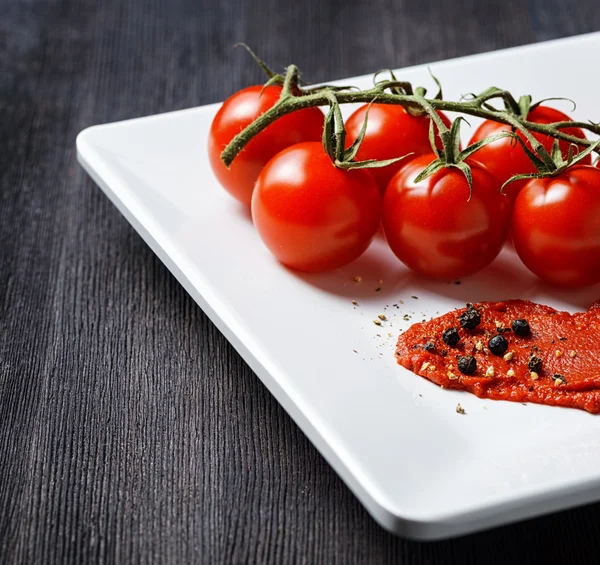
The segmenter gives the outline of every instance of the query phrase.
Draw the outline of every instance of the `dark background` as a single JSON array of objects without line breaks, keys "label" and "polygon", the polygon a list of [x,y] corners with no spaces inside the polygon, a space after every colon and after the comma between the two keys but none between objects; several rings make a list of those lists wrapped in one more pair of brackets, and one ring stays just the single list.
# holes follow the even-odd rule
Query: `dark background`
[{"label": "dark background", "polygon": [[243,52],[231,50],[235,41],[246,41],[276,69],[295,61],[310,81],[321,81],[600,30],[600,9],[594,0],[397,2],[391,0],[219,2],[193,1],[0,0],[0,563],[354,563],[597,563],[600,535],[600,505],[594,505],[450,541],[424,544],[406,541],[385,532],[371,518],[217,330],[76,163],[74,143],[77,132],[90,125],[215,102],[262,77]]}]

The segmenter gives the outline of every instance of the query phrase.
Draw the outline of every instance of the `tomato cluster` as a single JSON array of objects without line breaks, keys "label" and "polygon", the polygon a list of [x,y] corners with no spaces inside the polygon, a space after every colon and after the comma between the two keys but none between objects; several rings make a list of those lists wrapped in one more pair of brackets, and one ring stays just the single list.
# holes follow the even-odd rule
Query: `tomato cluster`
[{"label": "tomato cluster", "polygon": [[[233,137],[276,103],[281,93],[281,86],[252,86],[233,95],[223,104],[212,124],[208,143],[210,162],[218,181],[237,199],[251,208],[254,225],[267,248],[284,266],[303,271],[322,271],[341,267],[364,253],[381,225],[392,252],[412,270],[429,277],[452,280],[472,274],[491,264],[511,234],[518,255],[530,270],[544,280],[558,285],[576,287],[600,282],[600,168],[592,167],[590,157],[550,178],[517,181],[507,185],[506,195],[500,189],[511,176],[536,172],[521,143],[509,136],[486,144],[465,160],[471,173],[471,185],[460,168],[446,165],[419,182],[415,180],[437,157],[430,143],[430,117],[412,114],[399,105],[374,104],[362,106],[346,120],[346,147],[350,147],[360,134],[368,110],[366,129],[355,161],[383,160],[405,155],[404,159],[386,167],[370,169],[348,169],[335,166],[321,144],[324,114],[317,108],[306,108],[281,117],[253,138],[227,170],[219,156]],[[568,115],[540,104],[530,111],[527,120],[542,124],[569,121]],[[488,119],[476,131],[468,145],[511,128]],[[551,153],[554,138],[541,134],[532,135]],[[582,129],[570,127],[560,131],[585,139]],[[570,150],[568,142],[559,142],[564,159]],[[447,115],[437,112],[444,125],[451,125]],[[438,136],[434,141],[439,153],[443,148]]]}]

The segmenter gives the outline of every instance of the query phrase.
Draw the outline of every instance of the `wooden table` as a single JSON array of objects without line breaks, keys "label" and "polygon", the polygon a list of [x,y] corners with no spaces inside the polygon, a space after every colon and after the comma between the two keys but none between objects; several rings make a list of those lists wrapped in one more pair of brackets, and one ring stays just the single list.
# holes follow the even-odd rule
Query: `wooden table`
[{"label": "wooden table", "polygon": [[593,0],[394,2],[325,2],[149,0],[0,0],[0,563],[274,563],[568,563],[598,563],[600,504],[593,505],[450,541],[424,544],[406,541],[385,532],[371,518],[214,326],[76,163],[74,145],[76,133],[90,125],[215,102],[246,85],[263,79],[244,53],[231,50],[235,41],[246,41],[276,69],[295,61],[313,82],[443,59],[600,29],[600,9]]}]

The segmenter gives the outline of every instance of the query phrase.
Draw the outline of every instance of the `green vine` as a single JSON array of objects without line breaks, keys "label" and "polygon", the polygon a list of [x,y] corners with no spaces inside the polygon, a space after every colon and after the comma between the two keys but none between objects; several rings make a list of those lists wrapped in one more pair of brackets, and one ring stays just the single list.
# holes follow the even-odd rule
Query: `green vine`
[{"label": "green vine", "polygon": [[[247,46],[243,45],[269,77],[267,84],[282,84],[282,91],[278,102],[234,137],[221,154],[222,162],[228,167],[251,139],[282,116],[302,109],[328,105],[330,109],[325,119],[323,140],[325,149],[339,168],[358,168],[384,166],[404,157],[383,162],[370,161],[358,162],[353,161],[366,130],[366,123],[361,134],[349,150],[344,148],[345,132],[340,108],[340,104],[363,103],[393,104],[402,106],[413,115],[427,115],[431,118],[430,139],[438,158],[423,174],[427,176],[442,166],[458,166],[470,182],[470,171],[463,161],[483,145],[507,136],[513,136],[519,141],[538,170],[537,176],[554,174],[573,164],[591,152],[600,153],[600,142],[578,137],[564,132],[561,128],[576,127],[600,136],[600,124],[590,122],[566,121],[544,124],[528,121],[527,116],[540,102],[533,104],[530,96],[523,96],[517,101],[508,91],[492,87],[477,95],[471,94],[458,101],[442,100],[441,95],[442,89],[438,80],[432,76],[439,88],[438,94],[432,98],[426,98],[426,90],[422,87],[413,88],[410,82],[397,80],[393,72],[388,71],[392,80],[377,80],[381,71],[375,75],[375,84],[372,88],[361,90],[354,87],[340,87],[328,85],[309,88],[300,87],[300,71],[296,65],[287,66],[285,75],[276,74],[255,55]],[[494,121],[510,126],[512,131],[491,137],[460,152],[458,130],[461,119],[455,120],[453,127],[449,129],[438,115],[438,111],[454,112]],[[560,151],[555,148],[550,154],[531,133],[543,134],[573,144],[569,156],[565,162],[560,156]],[[442,153],[435,148],[435,135],[434,124],[443,145]],[[503,108],[499,109],[492,105],[493,101],[502,102]],[[513,132],[519,132],[528,143],[529,147]],[[578,156],[576,152],[581,145],[586,148]]]}]

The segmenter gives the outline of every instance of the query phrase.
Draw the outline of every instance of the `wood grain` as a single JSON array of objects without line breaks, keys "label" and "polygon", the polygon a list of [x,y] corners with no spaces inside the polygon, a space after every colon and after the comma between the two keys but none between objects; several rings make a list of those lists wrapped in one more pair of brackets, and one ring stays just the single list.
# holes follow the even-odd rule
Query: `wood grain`
[{"label": "wood grain", "polygon": [[455,540],[426,544],[409,542],[384,532],[369,516],[218,331],[77,165],[73,144],[77,133],[89,125],[214,102],[262,77],[243,54],[230,49],[236,41],[245,40],[276,68],[295,61],[309,80],[318,81],[447,58],[600,29],[600,11],[592,0],[510,2],[353,0],[328,2],[148,0],[0,0],[0,563],[78,564],[83,563],[329,563],[588,563],[597,561],[600,509],[598,504]]}]

